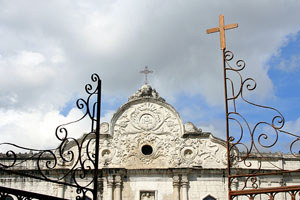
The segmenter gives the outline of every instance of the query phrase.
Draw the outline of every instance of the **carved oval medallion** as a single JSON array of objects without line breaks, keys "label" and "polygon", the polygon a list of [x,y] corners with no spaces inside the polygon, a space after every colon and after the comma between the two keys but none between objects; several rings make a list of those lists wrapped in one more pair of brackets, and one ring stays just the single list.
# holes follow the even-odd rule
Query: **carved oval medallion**
[{"label": "carved oval medallion", "polygon": [[149,130],[153,129],[155,127],[156,123],[156,121],[154,117],[150,113],[146,113],[142,115],[141,116],[139,120],[139,124],[141,128],[148,131]]}]

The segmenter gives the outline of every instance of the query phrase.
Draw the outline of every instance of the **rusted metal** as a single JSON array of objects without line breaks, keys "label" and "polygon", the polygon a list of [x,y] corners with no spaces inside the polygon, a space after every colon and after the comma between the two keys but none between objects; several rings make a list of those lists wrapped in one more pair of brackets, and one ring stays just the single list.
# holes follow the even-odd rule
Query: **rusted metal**
[{"label": "rusted metal", "polygon": [[[227,78],[226,69],[226,61],[224,57],[223,55],[223,67],[224,85],[225,89],[224,90],[225,100],[225,104],[226,122],[226,138],[228,142],[230,138],[229,131],[229,122],[227,112],[228,114],[228,103],[227,98],[228,100],[227,93],[227,85],[226,76]],[[228,184],[230,181],[231,169],[231,163],[230,156],[227,156],[227,172],[228,176],[227,178]],[[227,155],[229,155],[230,149],[230,144],[231,143],[227,142]],[[232,190],[229,184],[228,185],[228,191]],[[225,49],[223,49],[223,54],[224,56]],[[230,197],[229,195],[228,197]]]},{"label": "rusted metal", "polygon": [[[254,103],[246,98],[245,92],[252,92],[256,87],[256,81],[252,78],[243,78],[242,71],[246,68],[246,63],[242,60],[238,60],[233,64],[231,63],[234,58],[233,52],[227,50],[225,44],[225,33],[224,18],[220,14],[220,27],[208,29],[206,33],[220,32],[220,37],[223,61],[223,67],[225,102],[226,126],[227,154],[228,199],[230,200],[240,196],[248,197],[249,200],[254,200],[257,195],[267,195],[267,198],[271,200],[278,199],[279,193],[284,193],[294,200],[300,192],[300,185],[276,187],[262,187],[259,183],[259,178],[270,177],[280,177],[287,173],[289,176],[300,175],[300,169],[288,170],[265,159],[267,155],[260,150],[269,150],[277,145],[280,136],[286,135],[292,138],[289,144],[289,152],[292,157],[298,159],[300,158],[299,151],[295,150],[297,142],[300,142],[300,136],[284,130],[285,120],[284,116],[275,108]],[[241,103],[253,107],[256,109],[264,109],[260,112],[272,111],[272,117],[267,120],[248,120],[246,116],[239,110]],[[262,164],[263,160],[269,163],[273,168],[272,170],[263,168]],[[239,131],[230,131],[234,123],[239,129]],[[236,181],[242,184],[234,189],[232,184]],[[245,153],[240,153],[237,149],[244,148]],[[257,163],[257,167],[253,167],[254,159]],[[273,131],[275,137],[272,137],[269,131]],[[237,25],[232,24],[229,28],[235,28]],[[243,170],[235,170],[243,165]],[[265,128],[264,132],[259,130]]]},{"label": "rusted metal", "polygon": [[[98,169],[99,161],[100,118],[101,102],[101,80],[97,74],[92,74],[91,79],[94,84],[85,84],[85,91],[88,96],[86,99],[80,98],[76,101],[77,108],[81,110],[83,114],[82,117],[74,121],[58,126],[55,131],[55,135],[60,143],[57,149],[35,149],[23,147],[12,143],[0,143],[0,146],[5,146],[7,150],[5,154],[1,154],[0,165],[0,171],[1,171],[10,175],[14,174],[18,176],[26,177],[56,184],[75,188],[77,194],[76,199],[87,199],[92,198],[96,200],[99,189],[98,182],[99,172],[101,176],[101,170]],[[84,135],[82,138],[78,139],[70,137],[68,131],[68,126],[80,122],[86,118],[91,119],[91,126],[90,133]],[[38,198],[40,194],[32,192],[15,190],[11,189],[11,190],[0,187],[0,194],[13,196],[14,195],[21,196],[25,193],[29,199],[35,198],[39,199],[49,199],[47,198]],[[18,169],[18,166],[27,161],[35,162],[36,169],[22,170]],[[60,169],[61,175],[51,176],[51,172],[56,169]],[[13,150],[11,149],[16,149],[24,152],[28,152],[25,157]]]},{"label": "rusted metal", "polygon": [[253,195],[270,193],[287,192],[298,191],[300,190],[300,186],[299,185],[297,186],[283,186],[279,187],[265,188],[251,189],[239,191],[233,191],[231,192],[231,196],[246,195]]},{"label": "rusted metal", "polygon": [[[285,192],[290,195],[292,199],[300,190],[300,185],[296,186],[274,187],[260,188],[258,181],[259,177],[280,176],[283,174],[299,174],[300,170],[287,170],[270,162],[275,169],[270,172],[265,172],[262,166],[262,160],[266,155],[259,149],[269,149],[273,147],[277,144],[280,134],[286,134],[293,138],[290,144],[290,152],[295,158],[299,158],[299,155],[295,154],[292,147],[299,141],[300,136],[283,130],[285,121],[284,117],[277,109],[267,106],[260,105],[247,100],[244,94],[244,90],[253,91],[256,87],[256,81],[252,78],[243,78],[241,71],[245,68],[246,64],[243,60],[237,60],[234,68],[229,62],[233,60],[235,54],[225,49],[223,51],[224,71],[225,69],[224,78],[226,84],[224,85],[226,94],[225,99],[228,104],[225,104],[226,116],[226,122],[229,127],[231,120],[240,126],[240,132],[236,138],[230,131],[230,126],[227,130],[227,144],[228,150],[227,154],[228,180],[228,189],[229,199],[239,196],[246,196],[250,199],[254,199],[257,194],[265,194],[269,196],[269,199],[276,199],[276,195],[281,192]],[[270,110],[275,113],[271,120],[252,122],[252,126],[250,126],[249,122],[243,114],[239,112],[237,101],[246,103],[246,104],[260,108]],[[232,173],[233,162],[242,163],[246,169],[248,167],[254,172],[250,173],[244,173],[240,172],[237,174]],[[257,131],[259,126],[263,125],[267,126],[276,133],[270,144],[266,144],[265,140],[271,138],[267,132],[261,132]],[[237,180],[239,178],[243,178],[244,182],[242,186],[236,190],[232,190],[232,186],[233,180]],[[246,151],[243,155],[236,155],[233,151],[240,146],[244,147]],[[238,86],[236,90],[236,84],[237,80],[233,80],[226,72],[230,72],[236,74],[238,78]],[[253,168],[251,159],[255,153],[258,164],[257,168]],[[246,133],[249,133],[250,139],[245,141]],[[253,189],[247,189],[250,185]],[[246,126],[247,131],[243,131]],[[229,86],[230,90],[228,90],[228,82]]]}]

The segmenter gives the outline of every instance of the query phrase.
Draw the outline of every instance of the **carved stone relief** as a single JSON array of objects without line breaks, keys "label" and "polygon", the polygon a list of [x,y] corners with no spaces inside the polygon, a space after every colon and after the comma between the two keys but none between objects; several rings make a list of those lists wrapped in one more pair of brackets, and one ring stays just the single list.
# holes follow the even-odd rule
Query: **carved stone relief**
[{"label": "carved stone relief", "polygon": [[103,166],[107,166],[112,163],[111,162],[113,158],[114,157],[116,152],[116,148],[111,144],[111,139],[106,139],[100,140],[100,145],[99,143],[100,148],[99,153],[100,157],[99,161]]},{"label": "carved stone relief", "polygon": [[[113,163],[119,163],[123,165],[131,166],[136,167],[137,165],[142,166],[144,165],[147,166],[150,164],[157,165],[161,166],[163,163],[167,164],[172,161],[171,157],[167,155],[169,155],[169,150],[172,150],[170,143],[168,144],[165,139],[162,139],[157,135],[146,132],[135,136],[131,135],[126,136],[127,140],[120,140],[119,144],[118,153],[114,156]],[[170,136],[164,138],[171,138]],[[133,140],[135,142],[129,142]]]},{"label": "carved stone relief", "polygon": [[113,138],[111,141],[112,146],[116,149],[116,151],[111,162],[114,165],[130,166],[134,167],[144,165],[146,166],[150,164],[161,166],[162,163],[167,164],[174,162],[170,152],[174,152],[176,147],[175,142],[176,138],[180,138],[182,134],[182,122],[172,110],[162,105],[151,102],[143,102],[139,104],[134,104],[127,108],[118,118],[115,122],[112,122]]},{"label": "carved stone relief", "polygon": [[198,139],[197,139],[185,138],[187,139],[183,139],[179,140],[179,144],[177,144],[179,148],[179,151],[180,159],[178,159],[177,165],[180,166],[185,166],[185,167],[193,165],[201,165],[202,163],[202,161],[198,159],[198,156],[199,148],[202,143],[202,141]]},{"label": "carved stone relief", "polygon": [[[111,123],[111,128],[108,123],[101,123],[101,134],[108,134],[110,130],[112,135],[100,140],[100,164],[104,167],[146,168],[190,167],[195,166],[205,167],[214,163],[216,167],[222,167],[226,166],[226,148],[222,145],[212,141],[212,137],[206,136],[203,139],[201,129],[196,128],[192,123],[188,122],[184,126],[176,111],[171,109],[168,105],[160,102],[156,103],[152,101],[139,101],[139,104],[132,101],[126,107],[126,109],[121,109]],[[184,131],[198,134],[192,136],[182,137]]]},{"label": "carved stone relief", "polygon": [[203,148],[204,149],[200,150],[199,155],[201,159],[202,161],[203,159],[203,163],[208,162],[214,162],[217,164],[225,165],[227,161],[226,160],[226,148],[209,140],[206,140],[203,144]]},{"label": "carved stone relief", "polygon": [[100,129],[100,134],[109,134],[109,124],[107,122],[103,122],[102,124],[101,122]]},{"label": "carved stone relief", "polygon": [[144,191],[140,192],[140,200],[155,200],[155,192],[153,191]]},{"label": "carved stone relief", "polygon": [[119,135],[123,137],[116,139],[106,139],[100,146],[100,162],[103,167],[114,167],[137,168],[154,168],[185,167],[200,166],[204,168],[210,167],[213,162],[215,167],[222,167],[226,166],[226,148],[219,144],[213,142],[209,139],[187,138],[176,138],[169,135],[157,135],[146,132],[141,134]]},{"label": "carved stone relief", "polygon": [[175,114],[167,108],[161,105],[155,103],[147,102],[130,106],[117,120],[112,128],[114,134],[134,134],[141,133],[147,131],[156,134],[160,135],[165,134],[171,134],[179,136],[182,131],[181,122]]}]

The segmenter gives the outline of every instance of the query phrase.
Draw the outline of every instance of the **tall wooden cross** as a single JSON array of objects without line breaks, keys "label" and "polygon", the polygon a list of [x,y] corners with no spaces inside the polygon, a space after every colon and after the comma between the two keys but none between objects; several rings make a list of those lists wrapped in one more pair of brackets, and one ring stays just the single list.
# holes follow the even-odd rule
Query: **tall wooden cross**
[{"label": "tall wooden cross", "polygon": [[148,74],[153,73],[153,71],[148,69],[148,66],[145,66],[145,69],[139,72],[145,74],[145,84],[148,84]]},{"label": "tall wooden cross", "polygon": [[212,29],[207,29],[207,34],[218,32],[220,32],[220,40],[221,48],[223,51],[226,47],[225,36],[225,30],[236,28],[238,27],[238,24],[236,23],[234,24],[224,25],[224,17],[221,13],[219,17],[219,27],[211,28]]}]

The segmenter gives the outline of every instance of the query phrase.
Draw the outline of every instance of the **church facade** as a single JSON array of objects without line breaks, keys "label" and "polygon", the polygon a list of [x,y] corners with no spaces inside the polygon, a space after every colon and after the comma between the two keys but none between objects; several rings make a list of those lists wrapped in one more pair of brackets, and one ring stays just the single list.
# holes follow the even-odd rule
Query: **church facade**
[{"label": "church facade", "polygon": [[[128,101],[117,110],[109,123],[104,122],[100,126],[100,162],[99,167],[102,173],[102,177],[99,181],[99,199],[108,200],[216,200],[227,199],[227,154],[226,141],[215,137],[210,132],[204,132],[190,122],[184,124],[177,111],[160,96],[157,91],[146,83],[136,93],[129,97]],[[10,187],[19,189],[36,191],[37,186],[43,193],[68,199],[75,199],[77,193],[73,188],[62,186],[53,186],[49,183],[33,179],[9,175],[2,173],[0,179],[1,186]],[[284,169],[297,169],[300,163],[296,158],[287,154],[277,153],[270,153],[261,161],[263,169],[267,172],[276,171],[275,165],[280,165]],[[255,183],[260,188],[286,186],[300,184],[300,176],[293,176],[285,175],[259,179]],[[251,159],[252,167],[246,166],[240,162],[236,164],[233,169],[245,173],[257,168],[258,162],[254,155]],[[234,181],[232,190],[244,188],[253,188],[253,186],[241,178]],[[29,160],[15,167],[18,170],[35,170],[34,161]],[[60,168],[53,171],[51,176],[55,177],[71,166],[72,162],[68,164],[62,164]],[[284,193],[278,195],[278,199],[290,199]],[[2,163],[8,162],[2,154],[1,159]],[[262,195],[254,199],[269,199]],[[73,149],[72,142],[66,148]],[[23,154],[24,157],[30,157],[30,154]],[[238,197],[239,200],[248,198]]]}]

